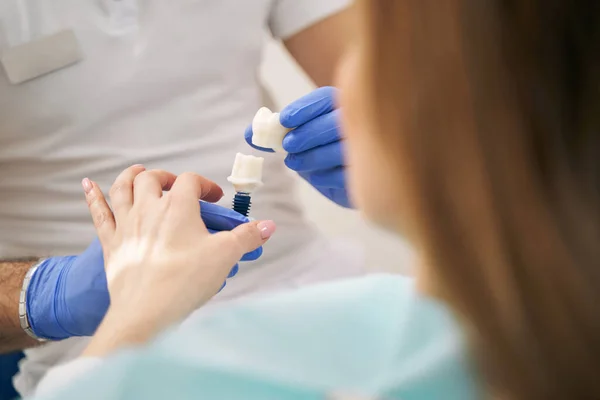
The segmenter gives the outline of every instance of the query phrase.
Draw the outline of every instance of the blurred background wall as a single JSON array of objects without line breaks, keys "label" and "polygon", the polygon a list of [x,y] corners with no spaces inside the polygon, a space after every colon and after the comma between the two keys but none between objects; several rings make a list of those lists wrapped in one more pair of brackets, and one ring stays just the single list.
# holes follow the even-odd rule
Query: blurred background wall
[{"label": "blurred background wall", "polygon": [[[299,192],[309,218],[327,235],[357,240],[365,247],[368,265],[371,270],[396,271],[408,274],[413,267],[411,250],[406,243],[379,229],[366,222],[356,211],[342,209],[321,196],[302,180],[298,178]],[[278,111],[285,105],[310,91],[315,87],[279,42],[270,41],[266,49],[263,65],[260,72],[260,77],[265,87],[273,98]],[[381,193],[385,193],[384,187]]]}]

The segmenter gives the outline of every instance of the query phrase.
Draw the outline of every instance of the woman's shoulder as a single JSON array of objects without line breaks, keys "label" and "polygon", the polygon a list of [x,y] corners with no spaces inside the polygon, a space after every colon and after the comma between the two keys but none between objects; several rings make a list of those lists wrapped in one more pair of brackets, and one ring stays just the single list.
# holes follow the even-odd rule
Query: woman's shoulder
[{"label": "woman's shoulder", "polygon": [[176,398],[191,398],[202,392],[207,398],[248,399],[318,399],[335,392],[377,395],[384,398],[421,399],[441,398],[467,400],[476,396],[461,334],[450,315],[441,307],[417,294],[411,279],[394,275],[375,275],[317,285],[279,294],[255,298],[229,305],[215,308],[197,316],[194,322],[168,334],[143,351],[113,359],[111,369],[104,368],[102,373],[112,384],[130,388],[127,393],[160,397],[165,394],[164,385],[169,386]]},{"label": "woman's shoulder", "polygon": [[392,395],[397,393],[401,399],[419,399],[438,398],[433,394],[438,393],[444,398],[467,400],[472,389],[470,370],[462,333],[449,312],[440,304],[421,295],[415,288],[414,279],[399,275],[375,274],[367,276],[314,285],[296,290],[257,298],[211,312],[195,321],[195,326],[169,339],[166,348],[174,347],[174,341],[184,337],[187,344],[179,347],[183,351],[188,351],[194,341],[219,342],[220,350],[212,351],[196,348],[198,358],[214,365],[227,365],[283,381],[301,382],[308,387],[330,390],[336,389]]}]

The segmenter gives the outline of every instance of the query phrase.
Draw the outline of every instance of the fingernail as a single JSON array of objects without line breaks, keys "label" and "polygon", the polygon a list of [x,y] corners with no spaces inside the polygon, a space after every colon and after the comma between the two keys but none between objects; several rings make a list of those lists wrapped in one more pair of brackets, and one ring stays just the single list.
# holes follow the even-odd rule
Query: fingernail
[{"label": "fingernail", "polygon": [[90,180],[87,177],[82,180],[82,185],[85,193],[88,194],[89,194],[92,189],[92,184]]},{"label": "fingernail", "polygon": [[276,226],[274,222],[272,221],[261,221],[257,226],[261,233],[261,238],[264,240],[269,239],[275,231],[276,230]]},{"label": "fingernail", "polygon": [[141,168],[139,167],[144,168],[143,164],[135,164],[131,167]]}]

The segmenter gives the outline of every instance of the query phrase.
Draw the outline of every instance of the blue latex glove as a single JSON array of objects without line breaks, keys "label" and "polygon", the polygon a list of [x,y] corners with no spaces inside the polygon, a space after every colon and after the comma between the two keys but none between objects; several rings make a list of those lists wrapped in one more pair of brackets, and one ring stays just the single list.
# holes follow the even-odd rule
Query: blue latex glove
[{"label": "blue latex glove", "polygon": [[[344,207],[351,207],[349,200],[345,182],[345,163],[343,157],[343,143],[340,137],[339,126],[339,109],[336,109],[335,100],[338,91],[332,87],[322,87],[293,102],[284,108],[280,114],[280,123],[287,128],[295,128],[284,137],[283,144],[283,149],[289,153],[285,159],[286,166],[295,171],[327,198]],[[245,139],[253,148],[263,151],[272,152],[273,150],[252,145],[252,126],[248,126],[245,133]]]},{"label": "blue latex glove", "polygon": [[[104,266],[103,253],[99,240],[95,239],[91,245],[79,256],[54,257],[43,262],[31,279],[27,297],[27,309],[32,329],[38,337],[57,340],[75,336],[89,336],[93,334],[105,315],[110,302]],[[230,230],[241,224],[249,222],[248,218],[232,210],[211,203],[201,202],[201,214],[204,222],[211,233]],[[257,260],[262,254],[262,246],[253,252],[245,254],[241,261]],[[232,269],[228,277],[233,277],[238,271],[237,263]]]}]

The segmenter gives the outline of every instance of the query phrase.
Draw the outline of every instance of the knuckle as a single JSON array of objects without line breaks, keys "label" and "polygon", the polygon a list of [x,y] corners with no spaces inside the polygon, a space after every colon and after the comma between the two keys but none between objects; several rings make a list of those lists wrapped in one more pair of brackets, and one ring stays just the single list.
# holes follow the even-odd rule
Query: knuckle
[{"label": "knuckle", "polygon": [[152,177],[162,182],[166,180],[167,180],[170,175],[170,173],[168,171],[160,169],[155,169],[157,170],[153,170],[149,171]]},{"label": "knuckle", "polygon": [[160,200],[160,202],[163,212],[172,211],[178,211],[176,207],[173,207],[173,193],[168,193],[167,195],[163,196]]},{"label": "knuckle", "polygon": [[238,235],[231,232],[222,232],[225,234],[221,236],[222,240],[220,242],[220,248],[224,251],[228,251],[236,253],[243,254],[244,252],[244,248],[243,244],[239,239]]},{"label": "knuckle", "polygon": [[243,246],[246,251],[252,250],[254,246],[258,247],[260,245],[260,241],[257,239],[258,235],[258,231],[255,224],[244,224],[240,230],[238,236],[238,240]]},{"label": "knuckle", "polygon": [[134,178],[134,183],[142,179],[146,179],[152,175],[153,171],[151,170],[146,170],[144,171],[143,171]]},{"label": "knuckle", "polygon": [[99,202],[100,196],[95,189],[88,194],[86,198],[87,200],[88,206],[91,207],[98,204]]},{"label": "knuckle", "polygon": [[200,177],[199,175],[193,172],[186,171],[188,172],[183,172],[179,177],[184,180],[197,181]]},{"label": "knuckle", "polygon": [[109,191],[109,196],[112,198],[119,195],[119,194],[128,189],[132,189],[132,184],[128,182],[115,182]]},{"label": "knuckle", "polygon": [[94,225],[97,227],[100,227],[107,223],[108,221],[112,219],[112,213],[107,210],[100,210],[96,212],[95,212],[93,216]]},{"label": "knuckle", "polygon": [[149,171],[144,171],[137,175],[136,175],[134,179],[133,180],[133,184],[134,186],[140,183],[140,182],[148,177]]}]

